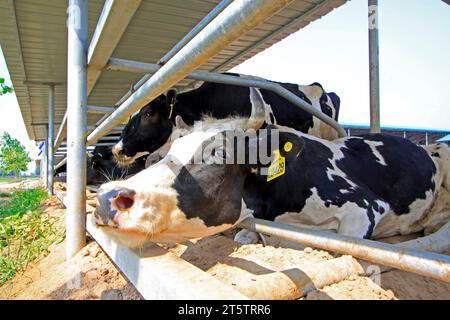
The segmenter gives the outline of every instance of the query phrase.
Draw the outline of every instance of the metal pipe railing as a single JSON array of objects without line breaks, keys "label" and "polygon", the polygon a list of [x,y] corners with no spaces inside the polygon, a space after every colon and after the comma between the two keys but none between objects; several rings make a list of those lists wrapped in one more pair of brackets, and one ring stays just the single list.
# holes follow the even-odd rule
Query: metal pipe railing
[{"label": "metal pipe railing", "polygon": [[[211,82],[229,84],[233,85],[259,88],[272,91],[309,113],[323,121],[335,129],[338,133],[340,137],[345,137],[347,132],[333,119],[325,114],[320,110],[315,108],[311,105],[280,85],[276,83],[269,81],[251,78],[240,77],[204,71],[193,71],[185,77],[190,79]],[[111,58],[107,66],[107,70],[144,73],[156,73],[161,67],[155,64],[145,63],[122,59]]]},{"label": "metal pipe railing", "polygon": [[[224,0],[218,4],[214,10],[212,10],[216,12],[211,13],[206,16],[179,42],[165,55],[158,61],[159,66],[160,65],[164,64],[178,52],[181,48],[181,44],[184,45],[189,41],[196,35],[224,9],[232,1]],[[115,104],[115,106],[119,106],[125,101],[150,78],[151,74],[145,74],[141,79],[130,88]],[[97,125],[101,124],[109,115],[105,115],[95,124]]]},{"label": "metal pipe railing", "polygon": [[428,252],[414,250],[395,245],[340,235],[335,233],[324,231],[304,229],[290,225],[253,218],[247,218],[239,224],[239,227],[255,232],[269,235],[315,247],[322,249],[349,255],[378,264],[387,266],[418,274],[450,283],[450,257],[444,255]]},{"label": "metal pipe railing", "polygon": [[59,163],[55,165],[54,169],[56,170],[67,163],[67,158],[63,158],[60,162],[57,162]]},{"label": "metal pipe railing", "polygon": [[117,108],[111,107],[98,106],[88,105],[87,108],[87,112],[90,113],[103,114],[108,113],[112,113]]},{"label": "metal pipe railing", "polygon": [[221,51],[225,47],[246,32],[252,29],[292,1],[293,0],[262,0],[258,1],[248,0],[235,0],[226,8],[209,24],[196,36],[188,43],[159,70],[125,101],[97,128],[88,136],[88,144],[94,144],[100,137],[105,135],[127,117],[130,116],[165,91],[184,78],[191,72],[203,64],[210,58]]},{"label": "metal pipe railing", "polygon": [[65,138],[67,133],[67,110],[66,110],[60,125],[55,139],[54,146],[54,150],[57,150]]}]

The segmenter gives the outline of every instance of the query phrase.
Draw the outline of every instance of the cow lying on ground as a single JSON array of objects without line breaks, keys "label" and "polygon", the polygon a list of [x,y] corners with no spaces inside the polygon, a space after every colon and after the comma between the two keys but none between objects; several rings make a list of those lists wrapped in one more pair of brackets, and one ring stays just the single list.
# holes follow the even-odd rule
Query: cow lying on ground
[{"label": "cow lying on ground", "polygon": [[[95,221],[120,242],[129,247],[138,247],[150,242],[179,242],[194,238],[208,236],[230,228],[252,212],[255,217],[314,228],[330,230],[346,235],[362,238],[375,238],[416,232],[448,222],[450,210],[433,210],[440,196],[450,190],[450,149],[444,144],[433,145],[426,150],[403,138],[380,134],[371,134],[328,141],[283,126],[271,125],[261,129],[264,119],[264,102],[256,89],[252,89],[252,101],[255,109],[250,119],[206,120],[198,124],[173,142],[166,156],[160,161],[127,180],[110,182],[101,186],[97,194],[98,204],[94,216]],[[239,161],[239,146],[232,147],[240,132],[239,128],[247,131],[244,141],[244,161]],[[271,155],[266,162],[264,154]]]},{"label": "cow lying on ground", "polygon": [[[97,146],[87,157],[87,172],[86,179],[88,185],[99,185],[108,181],[120,179],[124,179],[139,172],[145,168],[145,159],[139,159],[131,165],[126,167],[123,167],[117,164],[113,157],[110,147],[101,147]],[[66,176],[60,174],[66,173],[66,164],[65,164],[54,171],[56,181],[66,181]]]},{"label": "cow lying on ground", "polygon": [[[113,152],[117,161],[124,165],[130,164],[139,157],[156,150],[166,142],[172,131],[174,124],[174,120],[178,114],[189,126],[206,114],[219,119],[235,116],[249,117],[251,110],[251,105],[249,97],[249,88],[231,85],[204,82],[199,88],[177,95],[172,89],[166,95],[162,95],[141,109],[138,114],[134,115],[124,128],[119,141],[113,148]],[[329,126],[273,92],[265,90],[260,90],[266,103],[266,122],[288,126],[301,131],[307,133],[330,140],[337,138],[337,132]],[[287,83],[278,83],[282,86],[334,119],[338,119],[340,100],[335,93],[326,93],[318,82],[307,86]]]}]

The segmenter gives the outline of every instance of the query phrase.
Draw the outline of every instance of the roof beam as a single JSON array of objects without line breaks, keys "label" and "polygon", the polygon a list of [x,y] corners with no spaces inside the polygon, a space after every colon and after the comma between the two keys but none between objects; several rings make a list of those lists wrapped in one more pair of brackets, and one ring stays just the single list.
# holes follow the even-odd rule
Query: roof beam
[{"label": "roof beam", "polygon": [[87,88],[88,97],[100,76],[104,67],[115,49],[142,0],[129,0],[125,1],[119,0],[106,0],[98,22],[90,43],[88,51]]},{"label": "roof beam", "polygon": [[[24,61],[23,54],[22,43],[17,20],[16,9],[16,5],[13,0],[8,0],[7,5],[11,10],[10,16],[12,29],[12,36],[17,40],[16,42],[18,57],[21,63],[19,64],[21,69],[19,75],[12,75],[11,69],[9,70],[12,83],[15,84],[17,78],[27,79],[27,75]],[[28,136],[31,140],[36,139],[37,135],[35,129],[32,124],[27,124],[27,120],[32,123],[33,119],[33,112],[31,107],[31,103],[30,92],[27,84],[24,83],[23,89],[25,92],[26,98],[25,104],[26,102],[29,106],[30,112],[29,116],[27,116],[22,108],[19,108],[22,116],[24,120],[24,124],[26,128]],[[25,97],[16,93],[19,103],[22,103],[22,98],[25,100]],[[5,57],[6,61],[8,61],[8,58],[4,48],[2,49]]]}]

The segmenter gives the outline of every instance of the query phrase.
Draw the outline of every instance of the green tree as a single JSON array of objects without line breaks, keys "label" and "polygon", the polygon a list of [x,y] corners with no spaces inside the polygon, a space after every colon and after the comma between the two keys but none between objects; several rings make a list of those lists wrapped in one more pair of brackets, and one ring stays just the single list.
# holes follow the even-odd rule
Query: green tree
[{"label": "green tree", "polygon": [[28,153],[23,145],[17,139],[12,137],[9,133],[5,132],[1,138],[0,143],[0,169],[6,172],[14,172],[16,178],[18,178],[21,171],[26,171],[28,163],[32,161]]},{"label": "green tree", "polygon": [[5,84],[5,79],[0,77],[0,96],[7,93],[11,93],[13,91],[12,87],[9,86]]}]

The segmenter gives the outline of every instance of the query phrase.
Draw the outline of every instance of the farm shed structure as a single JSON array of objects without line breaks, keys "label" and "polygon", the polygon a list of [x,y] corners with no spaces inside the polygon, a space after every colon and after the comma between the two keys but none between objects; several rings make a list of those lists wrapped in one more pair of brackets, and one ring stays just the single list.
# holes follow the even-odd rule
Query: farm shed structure
[{"label": "farm shed structure", "polygon": [[[46,141],[47,183],[49,193],[53,193],[54,156],[67,155],[64,159],[59,158],[57,166],[67,162],[67,200],[66,257],[71,257],[86,244],[86,146],[112,144],[127,117],[173,86],[186,87],[193,85],[193,81],[208,81],[258,87],[272,90],[331,125],[344,137],[346,132],[334,120],[317,111],[310,105],[279,86],[265,81],[250,79],[239,79],[219,74],[242,62],[346,2],[345,0],[237,0],[233,1],[199,0],[185,1],[167,0],[71,0],[67,1],[51,0],[39,2],[28,0],[5,0],[0,5],[1,42],[29,137],[37,141]],[[371,131],[379,132],[378,54],[377,0],[368,0],[371,103]],[[449,264],[444,258],[431,254],[420,254],[408,262],[413,265],[420,259],[420,266],[408,270],[442,279]],[[132,278],[140,275],[140,257],[130,258],[130,251],[113,245],[106,239],[103,246],[116,263],[121,260],[124,273]],[[388,248],[382,248],[375,261],[382,261],[383,250],[393,250],[395,254],[411,258],[415,253]],[[262,223],[254,220],[246,225],[249,229],[260,230]],[[310,243],[320,245],[322,234],[317,234]],[[139,277],[133,283],[139,288],[142,284]],[[284,226],[273,226],[270,230],[282,230]],[[96,235],[91,225],[90,233]]]},{"label": "farm shed structure", "polygon": [[[417,144],[421,145],[425,145],[432,144],[438,142],[443,142],[445,137],[450,134],[450,130],[426,128],[403,127],[391,126],[380,126],[383,133],[406,138],[412,141]],[[370,130],[370,126],[366,125],[346,124],[341,123],[342,127],[347,131],[347,135],[359,135],[368,133]]]}]

